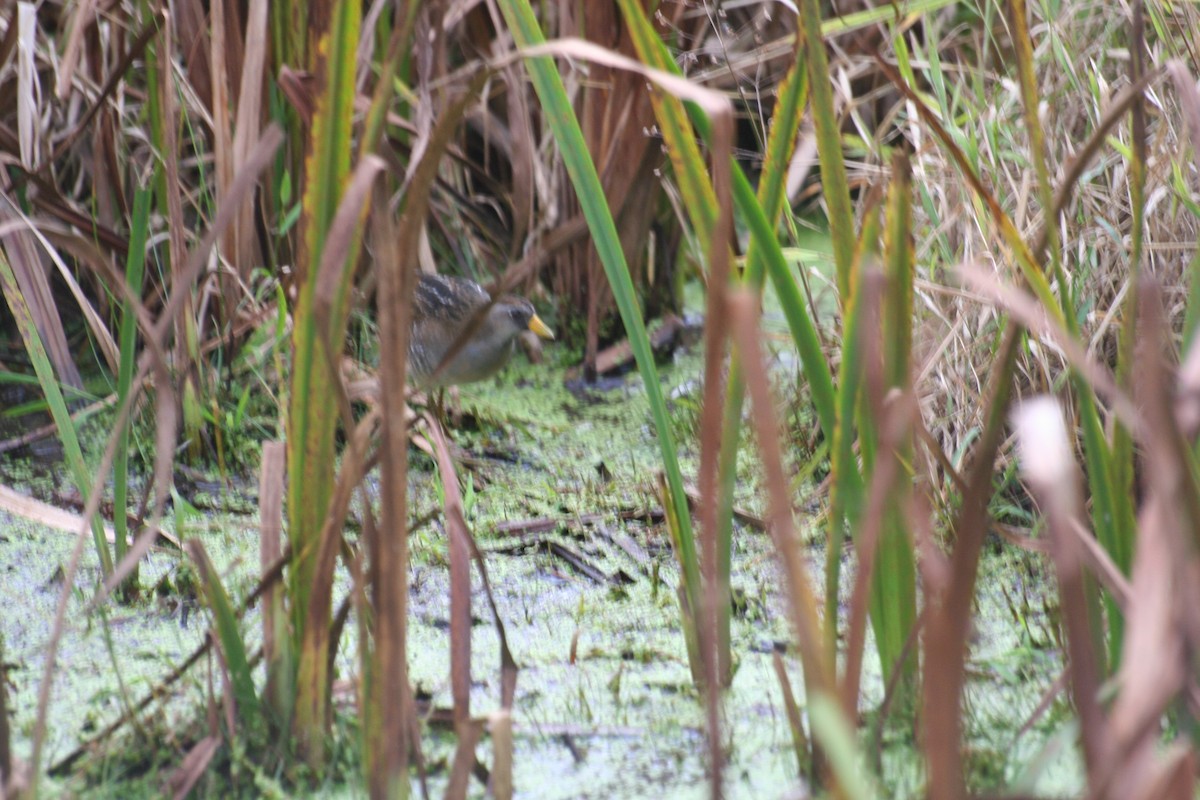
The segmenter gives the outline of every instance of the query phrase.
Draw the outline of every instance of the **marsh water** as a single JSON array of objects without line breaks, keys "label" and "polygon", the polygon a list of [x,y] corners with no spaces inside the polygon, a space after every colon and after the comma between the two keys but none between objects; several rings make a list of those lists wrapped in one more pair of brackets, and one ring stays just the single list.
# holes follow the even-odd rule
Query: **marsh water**
[{"label": "marsh water", "polygon": [[[603,390],[569,390],[552,353],[546,365],[517,362],[493,381],[463,389],[457,403],[465,420],[453,435],[471,468],[466,513],[482,551],[508,640],[520,668],[514,711],[516,796],[534,798],[703,797],[707,791],[703,704],[692,686],[675,594],[677,570],[657,508],[657,447],[636,373]],[[1060,795],[1082,786],[1069,716],[1060,697],[1035,714],[1062,669],[1043,568],[1036,558],[996,541],[989,544],[981,569],[967,691],[965,721],[971,786],[981,789],[1020,788]],[[51,701],[46,764],[54,764],[144,695],[202,640],[210,620],[187,588],[187,570],[179,553],[162,550],[149,555],[140,574],[147,596],[134,606],[110,605],[103,614],[81,614],[99,572],[89,551],[74,588]],[[740,458],[737,504],[747,515],[737,524],[733,560],[735,677],[721,707],[730,798],[802,796],[793,746],[773,660],[781,652],[795,694],[803,703],[803,685],[782,602],[782,585],[771,541],[751,520],[764,511],[752,440]],[[73,538],[0,513],[0,629],[4,638],[18,756],[27,757],[49,630]],[[187,747],[220,672],[212,661],[203,661],[137,724],[128,726],[51,787],[88,796],[156,796]],[[438,488],[433,465],[417,455],[412,472],[410,675],[419,696],[435,708],[450,706],[447,547],[438,520]],[[200,537],[236,599],[253,586],[258,563],[255,487],[216,484],[177,498],[168,522],[178,537]],[[919,797],[923,770],[909,713],[881,720],[877,712],[884,690],[869,640],[860,736],[864,754],[878,761],[888,797]],[[682,350],[663,371],[687,475],[695,475],[700,358]],[[475,574],[472,713],[484,716],[500,704],[497,630]],[[65,490],[63,473],[40,460],[12,457],[0,463],[0,481],[52,499]],[[814,585],[820,586],[825,538],[811,480],[795,487]],[[432,726],[421,741],[431,792],[440,795],[455,742]],[[255,774],[255,765],[234,759],[243,794],[286,795],[279,775]],[[785,353],[777,374],[781,402],[797,402],[799,388]],[[338,658],[338,680],[357,674],[352,624]],[[332,783],[314,790],[315,796],[362,795],[348,784]],[[346,702],[339,736],[353,737],[353,706]],[[219,796],[223,786],[212,778],[198,792]],[[259,619],[252,611],[243,624],[253,640]],[[790,409],[791,425],[808,424],[801,411]],[[481,762],[491,761],[486,736],[478,749]],[[94,419],[97,443],[106,420]],[[812,455],[795,452],[794,467]]]}]

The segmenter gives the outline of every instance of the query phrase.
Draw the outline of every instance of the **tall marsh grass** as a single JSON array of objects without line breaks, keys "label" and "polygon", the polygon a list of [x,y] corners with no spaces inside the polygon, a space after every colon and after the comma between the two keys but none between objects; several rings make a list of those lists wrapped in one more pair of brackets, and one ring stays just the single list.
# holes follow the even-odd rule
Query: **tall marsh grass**
[{"label": "tall marsh grass", "polygon": [[[962,730],[974,605],[984,544],[1032,519],[1005,547],[1028,546],[1052,569],[1064,644],[1062,690],[1069,694],[1088,797],[1191,797],[1196,781],[1197,536],[1200,516],[1197,318],[1195,153],[1200,151],[1200,89],[1182,61],[1194,9],[1141,6],[1106,14],[1072,3],[1063,15],[1021,2],[912,2],[823,19],[820,3],[728,4],[719,21],[698,20],[681,4],[613,3],[610,29],[555,39],[563,10],[514,0],[462,7],[341,1],[310,4],[133,4],[65,6],[61,20],[24,3],[7,19],[0,113],[17,129],[2,200],[16,210],[0,228],[0,284],[87,508],[50,634],[28,773],[0,757],[0,784],[36,797],[57,649],[83,551],[90,543],[101,569],[90,604],[137,598],[138,561],[158,538],[177,445],[227,441],[209,409],[222,389],[210,353],[237,354],[265,318],[289,321],[288,378],[277,413],[287,440],[263,445],[261,580],[247,598],[234,596],[195,539],[181,550],[195,567],[213,631],[168,684],[210,649],[219,654],[221,708],[171,776],[173,790],[186,795],[227,748],[260,754],[296,788],[329,777],[335,721],[333,659],[348,624],[356,629],[357,776],[375,798],[412,792],[424,733],[408,673],[408,472],[411,441],[433,453],[444,492],[453,735],[447,797],[467,796],[483,734],[492,737],[491,792],[512,797],[517,665],[463,506],[454,452],[436,416],[418,416],[405,385],[412,288],[431,251],[431,220],[464,218],[475,188],[512,183],[481,205],[504,210],[520,242],[472,231],[462,249],[512,267],[493,276],[498,289],[534,284],[549,274],[581,286],[588,266],[560,256],[587,234],[644,388],[660,461],[661,504],[678,570],[678,612],[691,676],[705,707],[709,794],[727,792],[722,703],[735,671],[731,594],[739,449],[753,452],[791,630],[791,657],[774,660],[797,758],[797,784],[838,797],[887,796],[888,784],[861,719],[875,713],[917,729],[927,797],[960,799],[975,790]],[[589,71],[635,77],[648,94],[669,225],[693,246],[674,259],[706,287],[705,363],[698,442],[678,438],[646,328],[642,302],[654,282],[630,258],[609,153],[596,153],[593,100],[574,93]],[[780,423],[784,401],[762,330],[761,303],[768,282],[781,310],[830,467],[821,506],[824,570],[807,567],[792,484],[800,446]],[[117,424],[98,469],[85,463],[64,389],[76,383],[64,320],[78,315],[114,381]],[[485,719],[471,709],[473,580],[488,598],[501,650],[499,711]],[[379,331],[378,404],[356,404],[343,358],[351,317],[372,304]],[[789,264],[806,176],[819,183],[817,217],[832,253],[830,270]],[[148,408],[154,418],[152,493],[134,529],[128,527],[130,434]],[[56,310],[40,264],[45,257],[83,286]],[[111,479],[117,525],[111,548],[96,510]],[[699,503],[690,505],[681,447],[697,447]],[[837,293],[832,319],[811,304],[814,280]],[[261,598],[261,653],[241,618]],[[554,206],[554,180],[569,187],[579,210]],[[508,138],[484,148],[473,135],[500,125]],[[74,139],[88,134],[97,159],[87,169]],[[357,537],[344,524],[356,498],[364,521]],[[805,693],[794,697],[788,671],[800,669]],[[70,121],[66,144],[44,120]],[[334,593],[339,566],[350,578],[345,598]],[[760,135],[747,159],[742,125]],[[873,658],[883,685],[866,687]],[[576,315],[599,314],[595,296]],[[0,723],[0,756],[12,749]]]}]

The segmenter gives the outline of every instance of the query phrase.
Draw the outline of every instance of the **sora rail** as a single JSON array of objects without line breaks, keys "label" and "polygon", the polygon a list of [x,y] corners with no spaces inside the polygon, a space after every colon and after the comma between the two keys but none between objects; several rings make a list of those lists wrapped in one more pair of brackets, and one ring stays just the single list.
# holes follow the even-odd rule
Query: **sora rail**
[{"label": "sora rail", "polygon": [[[412,327],[409,348],[409,374],[417,385],[429,389],[484,380],[499,371],[511,358],[516,338],[527,329],[542,338],[553,339],[554,334],[537,315],[528,300],[513,296],[504,296],[494,301],[482,286],[468,279],[437,275],[421,274],[414,294]],[[456,343],[474,325],[473,330],[449,361],[442,363]]]}]

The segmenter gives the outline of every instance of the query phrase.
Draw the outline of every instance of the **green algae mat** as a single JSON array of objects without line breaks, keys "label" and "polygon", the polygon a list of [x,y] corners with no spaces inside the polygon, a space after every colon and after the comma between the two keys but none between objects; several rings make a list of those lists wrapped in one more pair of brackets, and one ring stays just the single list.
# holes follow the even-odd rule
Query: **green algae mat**
[{"label": "green algae mat", "polygon": [[[656,444],[635,375],[603,391],[565,389],[563,369],[518,361],[502,377],[463,390],[456,404],[462,420],[454,435],[467,468],[466,513],[484,557],[502,623],[519,669],[514,708],[514,778],[518,798],[703,797],[707,790],[703,704],[692,685],[675,596],[678,572],[656,509]],[[1044,575],[1031,559],[996,542],[984,559],[978,618],[998,622],[975,631],[966,702],[972,785],[1070,791],[1083,780],[1071,747],[1036,761],[1056,737],[1072,741],[1064,709],[1038,706],[1063,667],[1048,615]],[[86,561],[73,595],[48,720],[47,764],[57,763],[148,692],[204,639],[209,617],[196,604],[189,571],[178,553],[157,550],[142,567],[145,600],[89,616],[82,614],[98,569]],[[734,681],[722,704],[729,797],[780,797],[799,787],[795,753],[775,664],[781,657],[794,693],[804,705],[799,662],[790,651],[780,575],[769,539],[756,523],[758,478],[751,453],[739,467],[739,522],[734,551]],[[448,582],[436,470],[413,450],[409,674],[429,721],[421,743],[429,790],[441,796],[455,742],[437,723],[437,709],[450,707]],[[43,653],[72,537],[0,515],[0,630],[4,636],[17,755],[27,754],[44,666]],[[47,785],[52,791],[99,797],[158,796],[204,718],[209,686],[220,684],[219,667],[203,659],[146,712]],[[236,598],[254,585],[258,548],[253,487],[225,490],[216,482],[209,493],[177,499],[172,519],[177,536],[201,538]],[[879,716],[884,694],[878,664],[867,663],[862,750],[878,757],[892,797],[920,797],[923,772],[914,732]],[[498,634],[476,573],[472,643],[473,713],[483,717],[499,707],[500,662]],[[695,474],[699,358],[683,355],[662,370],[680,436],[685,474]],[[207,775],[195,792],[202,796],[290,796],[282,776],[262,773],[246,755],[234,753],[225,776]],[[356,736],[352,697],[357,668],[352,624],[338,654],[337,680],[346,685],[337,736]],[[312,796],[361,796],[348,746],[341,751],[342,777],[312,789]],[[43,471],[39,481],[21,461],[0,462],[5,482],[30,481],[30,492],[54,493],[55,472]],[[815,580],[825,556],[819,518],[807,520],[809,559]],[[817,509],[807,485],[799,485],[796,507]],[[252,640],[259,620],[253,609],[243,622]],[[480,762],[491,763],[487,737],[479,746]],[[473,782],[472,796],[484,795],[483,783]]]}]

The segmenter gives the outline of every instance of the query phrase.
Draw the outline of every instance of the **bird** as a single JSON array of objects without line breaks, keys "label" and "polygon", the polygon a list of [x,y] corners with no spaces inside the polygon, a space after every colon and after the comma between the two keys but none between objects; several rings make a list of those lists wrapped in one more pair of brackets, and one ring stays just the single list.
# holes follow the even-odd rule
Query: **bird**
[{"label": "bird", "polygon": [[494,300],[482,286],[466,278],[422,273],[415,288],[408,353],[410,377],[419,388],[433,389],[480,381],[497,373],[510,360],[516,338],[526,330],[546,339],[554,339],[553,331],[539,318],[530,302],[524,298],[506,295]]}]

